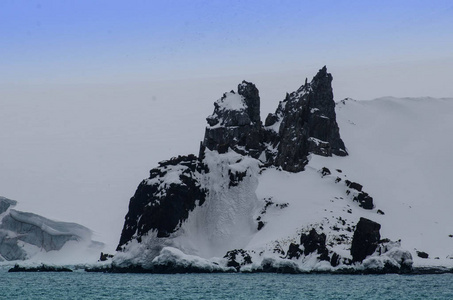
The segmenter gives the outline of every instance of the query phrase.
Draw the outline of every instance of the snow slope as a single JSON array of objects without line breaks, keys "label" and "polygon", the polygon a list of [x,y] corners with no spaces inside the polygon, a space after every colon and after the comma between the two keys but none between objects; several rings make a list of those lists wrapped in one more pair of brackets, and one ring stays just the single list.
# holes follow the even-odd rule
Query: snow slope
[{"label": "snow slope", "polygon": [[[311,155],[304,172],[290,173],[274,167],[265,168],[257,172],[257,160],[242,161],[238,171],[249,169],[252,179],[232,188],[227,187],[225,170],[236,168],[232,162],[240,160],[240,156],[231,151],[221,155],[209,151],[204,161],[214,170],[205,186],[214,191],[204,205],[195,209],[177,232],[157,248],[155,253],[145,258],[141,254],[143,247],[158,246],[151,233],[142,245],[132,244],[115,259],[119,264],[132,258],[141,258],[140,263],[150,264],[164,261],[168,250],[172,253],[177,249],[186,255],[217,261],[229,250],[244,249],[253,257],[254,264],[245,268],[256,269],[270,261],[273,265],[284,264],[304,270],[331,270],[330,264],[318,260],[314,254],[292,261],[282,260],[291,243],[299,243],[300,233],[306,233],[312,228],[327,235],[327,248],[345,258],[351,258],[350,249],[354,226],[362,216],[381,224],[381,237],[397,242],[388,244],[393,248],[381,258],[371,257],[364,261],[363,266],[382,265],[383,261],[401,257],[407,249],[412,255],[414,266],[453,266],[453,223],[450,216],[453,206],[451,199],[453,190],[448,183],[453,162],[449,155],[453,140],[448,136],[453,129],[453,122],[449,119],[453,112],[453,99],[436,99],[426,98],[408,99],[382,98],[371,101],[356,101],[349,99],[338,102],[336,109],[341,134],[350,155],[346,157],[326,157]],[[374,209],[364,210],[353,198],[358,193],[345,184],[346,180],[359,183],[374,199]],[[418,251],[429,253],[429,259],[423,259],[417,256]],[[322,174],[323,167],[330,169],[330,174]],[[260,230],[256,227],[259,219],[264,225]],[[253,182],[253,176],[257,176],[257,184]],[[185,257],[179,252],[178,257]]]},{"label": "snow slope", "polygon": [[[347,147],[349,157],[324,157],[312,155],[305,172],[293,174],[270,169],[264,172],[259,179],[257,194],[260,199],[271,198],[277,203],[290,203],[287,209],[276,209],[266,217],[270,222],[253,237],[248,248],[263,247],[267,241],[274,239],[288,245],[288,240],[294,239],[294,233],[311,224],[317,224],[329,232],[331,241],[335,235],[351,233],[343,231],[333,231],[331,227],[335,226],[340,227],[338,218],[342,218],[348,224],[355,225],[360,217],[365,217],[381,224],[381,237],[396,241],[401,240],[401,248],[411,251],[414,261],[414,266],[431,265],[453,265],[453,226],[451,214],[453,210],[453,186],[448,183],[452,180],[453,160],[449,151],[453,146],[453,99],[413,98],[395,98],[387,97],[369,101],[342,100],[338,103],[336,109],[341,136]],[[347,188],[343,183],[345,178],[362,184],[364,190],[374,198],[375,209],[369,211],[361,209],[346,193]],[[330,168],[332,174],[322,178],[318,170],[324,167]],[[417,250],[429,253],[429,259],[422,259],[417,256]],[[334,246],[337,251],[347,255],[348,246]],[[342,182],[334,183],[337,177],[343,178]],[[377,209],[384,211],[384,215],[378,214]]]},{"label": "snow slope", "polygon": [[[402,246],[411,251],[417,250],[429,253],[430,257],[444,259],[453,253],[453,238],[448,236],[453,234],[453,222],[451,216],[453,209],[453,187],[448,183],[452,180],[453,160],[449,151],[453,146],[452,134],[453,130],[453,99],[413,98],[396,99],[387,97],[369,101],[344,101],[337,106],[337,117],[343,138],[351,156],[344,158],[337,158],[323,162],[326,166],[334,165],[355,177],[375,199],[375,204],[386,213],[382,218],[382,235],[392,239],[402,239]],[[415,255],[416,263],[425,263]]]}]

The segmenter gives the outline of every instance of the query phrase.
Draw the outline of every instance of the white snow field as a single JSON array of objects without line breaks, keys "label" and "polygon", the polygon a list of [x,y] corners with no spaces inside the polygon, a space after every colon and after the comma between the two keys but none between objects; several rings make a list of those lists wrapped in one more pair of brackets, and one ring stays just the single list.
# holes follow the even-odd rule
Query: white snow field
[{"label": "white snow field", "polygon": [[[348,157],[324,157],[312,155],[306,171],[294,174],[272,170],[265,171],[260,177],[257,193],[259,199],[272,197],[275,203],[290,203],[287,209],[274,209],[273,213],[264,217],[269,223],[252,238],[248,248],[263,246],[268,240],[277,240],[284,244],[288,244],[285,238],[294,239],[294,233],[308,225],[315,224],[322,226],[327,235],[327,243],[342,234],[350,235],[338,221],[339,217],[346,222],[346,226],[356,224],[360,217],[365,217],[381,224],[381,237],[396,241],[401,240],[401,248],[411,252],[415,266],[453,266],[453,220],[451,216],[453,209],[453,186],[449,183],[452,179],[453,159],[450,154],[453,144],[453,99],[413,98],[395,98],[387,97],[369,101],[356,101],[349,99],[338,102],[336,109],[340,133],[349,153]],[[363,190],[373,196],[375,208],[368,211],[359,207],[346,192],[345,179],[362,184]],[[348,245],[337,245],[332,249],[345,256],[349,255]],[[322,177],[319,171],[324,167],[330,168],[332,174]],[[417,250],[429,253],[429,259],[422,259],[417,256]],[[335,183],[337,176],[343,181]],[[384,215],[378,214],[378,210],[384,211]],[[331,229],[336,226],[340,231]]]}]

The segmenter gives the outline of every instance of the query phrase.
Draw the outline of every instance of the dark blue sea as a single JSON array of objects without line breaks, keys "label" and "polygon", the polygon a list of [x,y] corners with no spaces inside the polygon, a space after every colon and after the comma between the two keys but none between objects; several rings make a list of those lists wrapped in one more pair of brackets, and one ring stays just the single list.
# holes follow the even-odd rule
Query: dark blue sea
[{"label": "dark blue sea", "polygon": [[271,274],[181,274],[167,275],[145,274],[118,274],[86,273],[82,270],[71,273],[9,273],[4,269],[0,269],[0,299],[184,299],[342,299],[412,299],[453,299],[453,274],[433,275],[296,275]]}]

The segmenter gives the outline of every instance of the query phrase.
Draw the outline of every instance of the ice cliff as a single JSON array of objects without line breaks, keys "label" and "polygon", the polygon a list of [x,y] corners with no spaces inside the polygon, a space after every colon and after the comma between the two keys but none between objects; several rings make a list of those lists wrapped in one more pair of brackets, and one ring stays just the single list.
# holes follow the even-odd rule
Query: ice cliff
[{"label": "ice cliff", "polygon": [[[66,246],[66,248],[72,248],[77,251],[77,249],[88,247],[98,252],[102,247],[102,243],[91,240],[92,234],[91,230],[81,225],[74,223],[60,222],[54,221],[32,213],[19,211],[12,209],[18,203],[14,200],[11,200],[4,197],[0,197],[0,261],[10,261],[31,259],[36,256],[43,256],[43,254],[55,253],[61,250]],[[49,255],[49,258],[53,255]]]}]

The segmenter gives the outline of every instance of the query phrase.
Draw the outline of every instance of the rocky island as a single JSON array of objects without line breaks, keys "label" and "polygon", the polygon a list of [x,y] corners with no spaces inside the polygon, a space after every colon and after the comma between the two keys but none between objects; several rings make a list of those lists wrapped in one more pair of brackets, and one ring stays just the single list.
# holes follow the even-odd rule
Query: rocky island
[{"label": "rocky island", "polygon": [[[358,273],[412,272],[412,253],[401,248],[401,242],[380,237],[381,225],[373,219],[385,214],[360,183],[349,180],[343,170],[311,165],[312,160],[347,157],[348,151],[341,137],[336,115],[332,87],[332,76],[324,66],[312,79],[280,101],[275,112],[269,114],[263,124],[260,117],[260,98],[258,88],[252,83],[243,80],[236,89],[226,93],[214,103],[214,112],[206,118],[208,123],[198,156],[193,154],[176,157],[159,163],[140,184],[130,201],[116,254],[109,265],[100,269],[112,272],[151,272],[164,273],[187,272],[323,272]],[[320,215],[318,206],[325,209]]]}]

